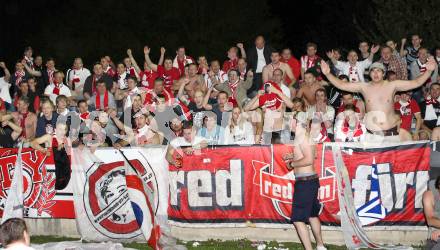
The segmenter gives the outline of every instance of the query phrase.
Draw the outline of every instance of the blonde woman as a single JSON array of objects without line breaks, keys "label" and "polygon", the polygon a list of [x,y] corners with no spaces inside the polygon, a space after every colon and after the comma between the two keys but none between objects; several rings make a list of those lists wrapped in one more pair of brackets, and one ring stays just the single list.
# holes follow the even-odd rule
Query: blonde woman
[{"label": "blonde woman", "polygon": [[246,115],[242,113],[241,109],[238,107],[233,107],[232,114],[229,123],[225,130],[225,144],[255,144],[255,135],[253,127],[251,123],[246,120]]}]

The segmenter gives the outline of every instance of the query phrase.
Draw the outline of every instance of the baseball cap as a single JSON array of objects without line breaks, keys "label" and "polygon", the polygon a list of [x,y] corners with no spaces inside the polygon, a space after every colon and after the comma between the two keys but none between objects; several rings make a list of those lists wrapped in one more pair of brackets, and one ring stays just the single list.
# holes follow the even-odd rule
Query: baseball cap
[{"label": "baseball cap", "polygon": [[376,68],[381,69],[384,73],[385,71],[385,67],[382,63],[378,62],[374,62],[369,68],[369,72],[371,72],[371,70]]}]

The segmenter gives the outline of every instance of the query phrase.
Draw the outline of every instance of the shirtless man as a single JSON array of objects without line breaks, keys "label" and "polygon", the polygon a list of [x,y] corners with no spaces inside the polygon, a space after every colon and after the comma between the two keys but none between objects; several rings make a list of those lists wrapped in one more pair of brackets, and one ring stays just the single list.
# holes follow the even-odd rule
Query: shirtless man
[{"label": "shirtless man", "polygon": [[293,170],[295,175],[295,179],[293,199],[291,220],[305,250],[313,250],[308,229],[306,223],[309,223],[317,245],[316,250],[327,250],[323,243],[321,232],[321,224],[318,216],[322,205],[318,202],[319,178],[315,171],[313,164],[315,157],[315,145],[312,143],[304,129],[301,129],[305,131],[298,133],[303,138],[295,138],[295,144],[293,159],[288,159],[286,163],[289,170]]},{"label": "shirtless man", "polygon": [[263,67],[262,76],[263,82],[268,82],[266,81],[272,80],[273,75],[273,71],[276,69],[280,69],[283,71],[283,75],[287,75],[291,81],[291,83],[295,83],[296,80],[290,67],[288,64],[280,61],[281,57],[279,52],[275,50],[271,52],[271,63]]},{"label": "shirtless man", "polygon": [[439,192],[440,190],[440,176],[438,176],[435,181],[430,181],[428,185],[428,190],[425,191],[422,198],[423,202],[423,208],[426,220],[428,227],[428,237],[426,247],[426,249],[438,249],[440,246],[439,238],[440,240],[440,210],[439,212],[440,196]]},{"label": "shirtless man", "polygon": [[188,77],[182,77],[179,81],[175,81],[173,85],[173,90],[179,90],[181,84],[185,84],[185,90],[189,97],[192,99],[194,96],[195,91],[201,91],[206,94],[207,88],[204,79],[202,75],[198,74],[198,68],[196,64],[193,63],[188,65]]},{"label": "shirtless man", "polygon": [[307,70],[304,75],[304,82],[299,90],[296,95],[296,97],[304,99],[307,108],[309,106],[315,105],[316,101],[315,94],[317,89],[322,89],[324,85],[328,84],[322,81],[318,81],[315,74],[312,70]]},{"label": "shirtless man", "polygon": [[384,65],[380,63],[373,63],[370,67],[369,75],[372,80],[368,83],[346,83],[336,77],[330,73],[330,69],[327,63],[322,62],[321,69],[323,73],[334,86],[342,90],[350,92],[357,92],[361,93],[366,101],[366,112],[364,121],[368,132],[366,138],[367,141],[379,141],[398,142],[399,140],[397,125],[400,119],[396,116],[393,105],[394,101],[394,94],[399,91],[406,91],[420,87],[429,78],[431,74],[436,68],[437,64],[434,58],[431,56],[426,64],[426,71],[416,79],[408,81],[402,80],[398,80],[390,82],[386,82],[383,78],[385,69]]}]

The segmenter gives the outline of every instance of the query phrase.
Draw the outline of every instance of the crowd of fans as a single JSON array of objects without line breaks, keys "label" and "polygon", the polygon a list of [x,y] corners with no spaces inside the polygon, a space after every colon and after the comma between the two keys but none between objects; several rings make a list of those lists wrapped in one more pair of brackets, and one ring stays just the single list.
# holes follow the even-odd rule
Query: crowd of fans
[{"label": "crowd of fans", "polygon": [[[270,47],[262,36],[256,37],[254,44],[246,51],[242,42],[226,51],[227,58],[224,62],[201,55],[197,57],[189,56],[182,45],[171,58],[164,47],[160,48],[160,57],[156,63],[150,57],[150,47],[144,46],[143,64],[139,64],[129,48],[126,57],[114,62],[110,56],[104,56],[94,64],[91,71],[84,67],[80,57],[74,59],[71,68],[66,71],[58,70],[55,59],[35,56],[32,47],[25,48],[23,56],[15,63],[14,70],[10,72],[4,62],[0,62],[4,75],[0,80],[0,147],[13,147],[22,142],[46,153],[48,147],[61,148],[67,143],[76,146],[86,145],[91,147],[110,146],[118,147],[152,144],[170,144],[175,147],[204,143],[208,145],[289,143],[303,131],[309,131],[314,142],[338,141],[347,142],[364,140],[369,131],[364,122],[366,111],[366,101],[362,95],[343,91],[335,87],[322,71],[322,64],[329,65],[331,73],[346,83],[369,82],[372,65],[384,72],[384,83],[401,80],[416,79],[427,70],[427,61],[431,56],[440,63],[440,48],[432,51],[422,46],[422,37],[413,34],[409,47],[403,38],[399,50],[396,42],[391,40],[381,45],[372,46],[366,41],[359,42],[359,49],[349,50],[345,60],[340,49],[334,49],[325,53],[326,58],[318,57],[318,46],[313,43],[308,43],[304,54],[298,61],[289,48],[278,50]],[[393,99],[396,119],[399,125],[398,132],[400,141],[438,139],[440,87],[437,67],[422,86],[410,91],[396,92]]]}]

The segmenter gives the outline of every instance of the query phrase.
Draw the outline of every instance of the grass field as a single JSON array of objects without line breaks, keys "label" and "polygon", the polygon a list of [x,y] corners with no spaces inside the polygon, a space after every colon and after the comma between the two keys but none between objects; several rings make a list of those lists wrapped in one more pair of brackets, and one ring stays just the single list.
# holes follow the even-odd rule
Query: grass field
[{"label": "grass field", "polygon": [[[272,242],[253,242],[248,240],[232,241],[226,241],[208,240],[210,241],[196,242],[179,242],[184,245],[189,249],[195,249],[202,250],[200,249],[213,250],[240,249],[249,250],[253,249],[266,250],[272,250],[303,249],[299,243],[283,242],[284,243]],[[76,238],[54,237],[52,236],[31,236],[31,242],[35,244],[40,244],[49,242],[70,241],[76,241],[80,239]],[[151,249],[144,243],[128,243],[123,245],[130,248],[139,249]],[[328,250],[332,250],[347,249],[344,247],[331,245],[327,245]]]}]

